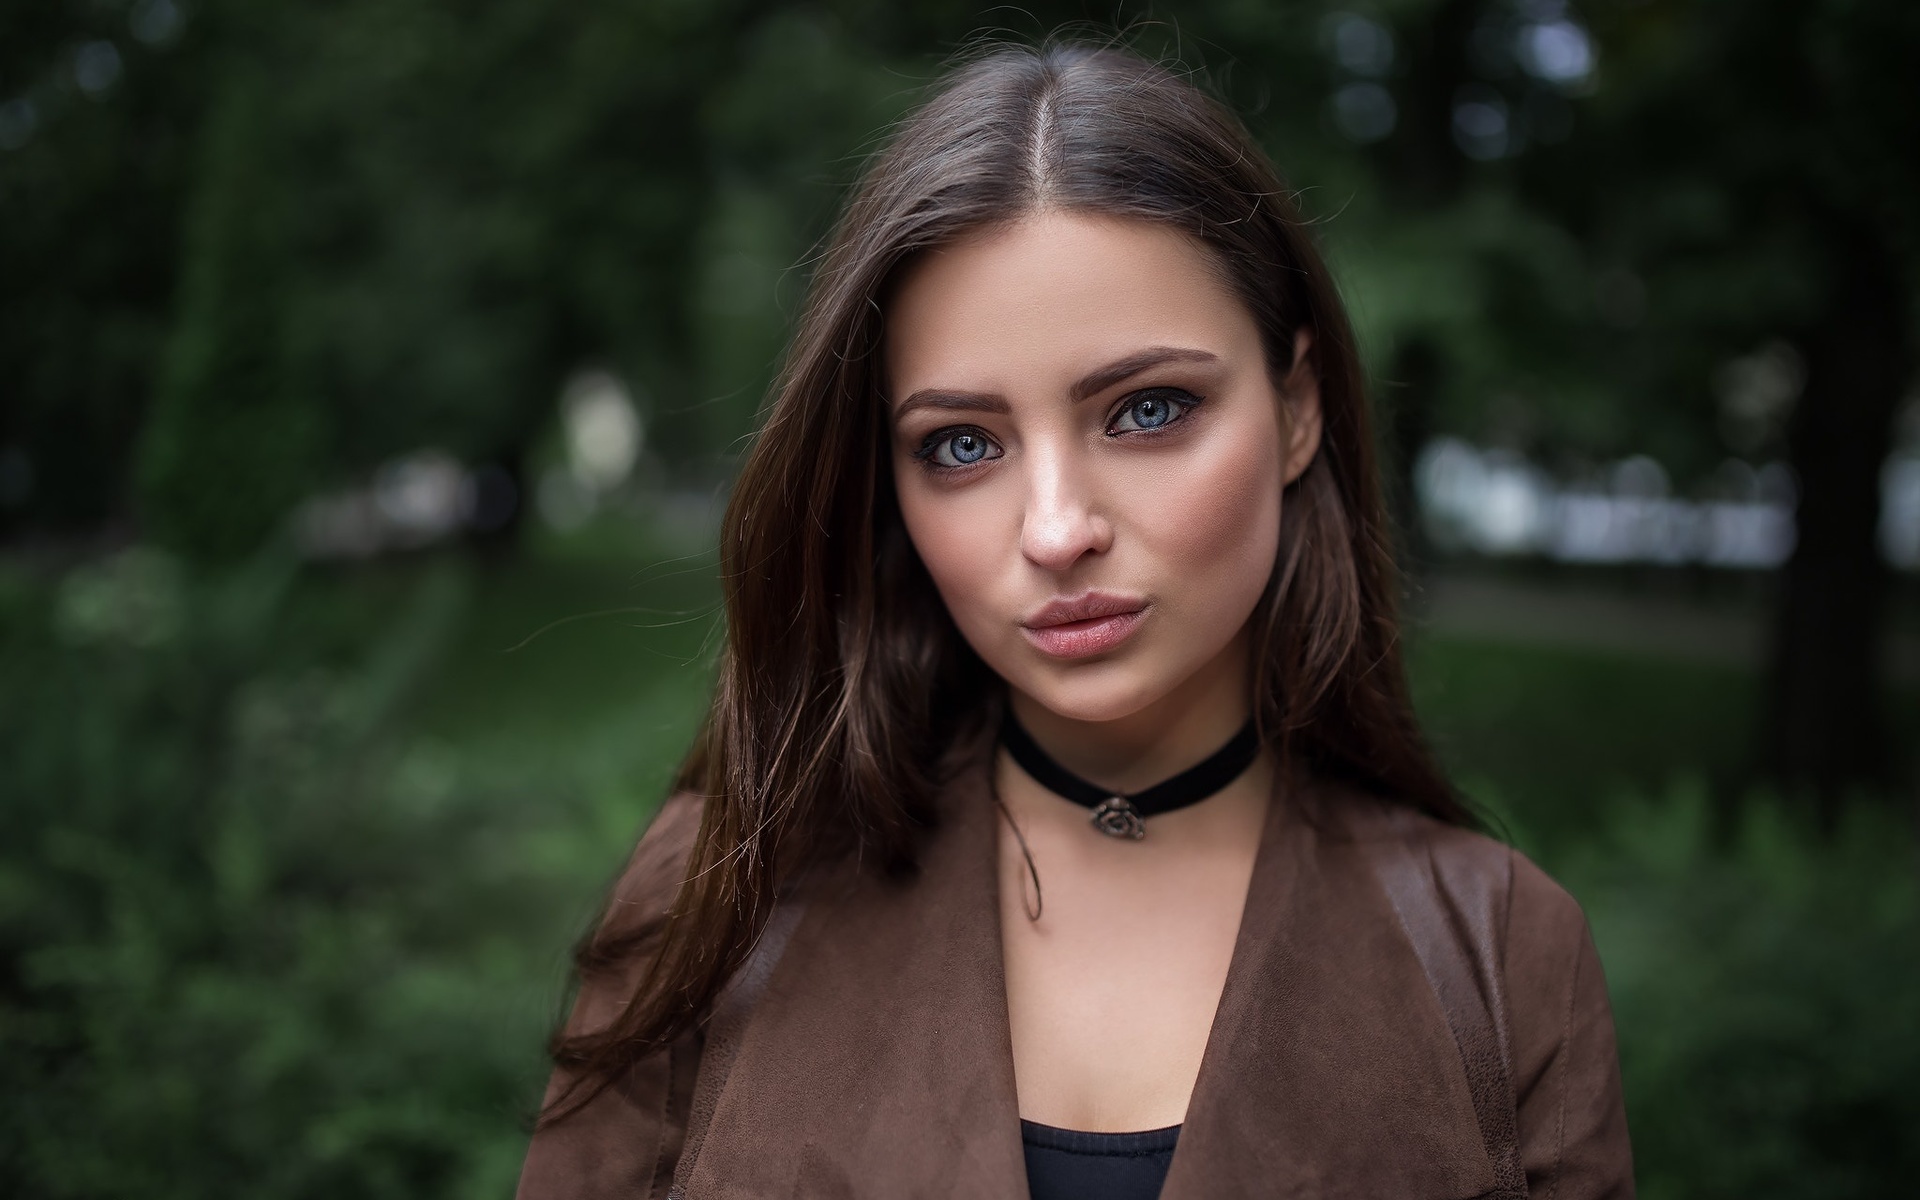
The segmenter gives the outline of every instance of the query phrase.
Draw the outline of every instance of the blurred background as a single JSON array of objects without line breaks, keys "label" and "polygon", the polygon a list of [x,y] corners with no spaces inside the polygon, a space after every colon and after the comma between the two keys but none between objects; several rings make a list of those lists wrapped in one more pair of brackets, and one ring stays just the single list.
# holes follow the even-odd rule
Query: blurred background
[{"label": "blurred background", "polygon": [[657,801],[700,713],[718,631],[713,550],[719,511],[822,235],[865,152],[970,35],[1033,39],[1069,20],[1132,24],[1135,45],[1203,67],[1279,161],[1323,239],[1362,332],[1410,575],[1407,637],[1418,704],[1455,779],[1585,904],[1609,973],[1644,1196],[1893,1196],[1920,1174],[1920,602],[1920,409],[1914,371],[1920,222],[1920,8],[1906,0],[1191,0],[1175,7],[751,0],[4,0],[0,42],[0,1168],[18,1197],[456,1197],[510,1194],[573,939]]}]

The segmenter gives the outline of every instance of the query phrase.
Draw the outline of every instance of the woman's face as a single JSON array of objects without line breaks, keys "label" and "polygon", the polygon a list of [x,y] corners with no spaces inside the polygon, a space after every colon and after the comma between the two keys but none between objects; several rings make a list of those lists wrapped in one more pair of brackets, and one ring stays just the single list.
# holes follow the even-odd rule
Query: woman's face
[{"label": "woman's face", "polygon": [[1303,332],[1296,344],[1296,368],[1280,392],[1267,369],[1258,328],[1199,242],[1163,225],[1055,212],[1040,214],[926,255],[904,275],[887,315],[885,368],[897,496],[908,533],[964,638],[1011,687],[1060,717],[1082,721],[1119,721],[1208,678],[1245,692],[1248,621],[1275,564],[1283,487],[1305,468],[1319,442],[1319,405]]}]

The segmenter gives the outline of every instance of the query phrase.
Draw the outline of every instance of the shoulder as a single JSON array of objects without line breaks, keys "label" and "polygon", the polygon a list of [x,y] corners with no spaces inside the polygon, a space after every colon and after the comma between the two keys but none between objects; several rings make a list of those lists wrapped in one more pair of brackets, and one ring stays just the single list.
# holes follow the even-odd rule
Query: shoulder
[{"label": "shoulder", "polygon": [[704,809],[704,799],[695,793],[684,791],[671,794],[662,804],[638,840],[613,891],[612,908],[631,908],[662,916],[677,893],[698,837]]},{"label": "shoulder", "polygon": [[609,974],[627,977],[663,926],[688,874],[689,865],[699,834],[704,806],[703,798],[690,792],[678,792],[666,799],[644,830],[608,894],[592,935],[577,954],[576,963],[585,981]]},{"label": "shoulder", "polygon": [[1404,846],[1429,862],[1437,885],[1455,905],[1488,913],[1494,922],[1491,934],[1506,975],[1558,975],[1575,970],[1578,958],[1592,944],[1585,913],[1571,894],[1524,853],[1482,832],[1444,822],[1408,806],[1355,795],[1344,806],[1347,826],[1362,847]]},{"label": "shoulder", "polygon": [[1456,946],[1472,959],[1476,985],[1463,994],[1483,997],[1501,1033],[1515,1106],[1519,1152],[1530,1192],[1565,1197],[1632,1197],[1632,1167],[1610,1004],[1601,965],[1584,912],[1569,893],[1524,854],[1493,838],[1379,799],[1349,793],[1336,808],[1351,842],[1369,862],[1415,945]]},{"label": "shoulder", "polygon": [[1406,824],[1425,847],[1458,922],[1462,909],[1461,892],[1478,888],[1501,901],[1486,909],[1499,983],[1489,995],[1499,1007],[1516,1110],[1519,1152],[1531,1192],[1565,1197],[1632,1198],[1632,1164],[1610,1000],[1600,959],[1584,911],[1564,888],[1522,853],[1481,834],[1419,816]]},{"label": "shoulder", "polygon": [[[580,1064],[594,1062],[595,1048],[564,1058],[549,1080],[541,1120],[530,1141],[516,1193],[520,1200],[557,1200],[562,1197],[658,1195],[682,1148],[700,1054],[700,1038],[693,1032],[624,1069],[616,1085],[599,1087]],[[644,829],[612,889],[595,932],[577,952],[579,989],[561,1037],[603,1038],[612,1029],[638,987],[651,941],[661,928],[686,875],[701,825],[703,801],[689,792],[670,795]]]}]

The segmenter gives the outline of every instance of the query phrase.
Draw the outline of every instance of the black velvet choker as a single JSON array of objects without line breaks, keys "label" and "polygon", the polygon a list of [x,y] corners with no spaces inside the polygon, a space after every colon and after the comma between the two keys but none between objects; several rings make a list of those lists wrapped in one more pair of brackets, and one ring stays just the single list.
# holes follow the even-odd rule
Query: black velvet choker
[{"label": "black velvet choker", "polygon": [[1000,738],[1017,764],[1038,783],[1062,797],[1091,810],[1091,824],[1109,836],[1139,840],[1145,836],[1144,819],[1193,805],[1214,795],[1240,776],[1258,755],[1260,743],[1251,720],[1226,745],[1196,765],[1156,785],[1128,795],[1102,788],[1067,770],[1043,750],[1021,726],[1008,707]]}]

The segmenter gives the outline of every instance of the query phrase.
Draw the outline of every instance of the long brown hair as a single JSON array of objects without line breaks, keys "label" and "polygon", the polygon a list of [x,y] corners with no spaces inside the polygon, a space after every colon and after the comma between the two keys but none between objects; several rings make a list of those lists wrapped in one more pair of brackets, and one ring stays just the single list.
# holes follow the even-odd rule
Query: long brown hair
[{"label": "long brown hair", "polygon": [[[878,871],[908,865],[933,816],[939,771],[997,701],[996,680],[960,638],[909,541],[893,496],[878,367],[888,288],[910,256],[1045,207],[1157,222],[1183,230],[1211,251],[1259,325],[1272,378],[1286,377],[1297,329],[1310,328],[1325,424],[1319,454],[1288,490],[1275,569],[1256,617],[1255,720],[1284,760],[1459,824],[1472,821],[1428,754],[1409,705],[1397,637],[1395,577],[1353,334],[1330,277],[1273,165],[1229,110],[1187,79],[1122,48],[1059,43],[994,49],[955,69],[877,153],[851,196],[820,262],[767,413],[725,512],[721,551],[727,634],[710,709],[677,785],[705,799],[687,876],[667,916],[640,929],[600,927],[576,955],[582,979],[607,979],[645,955],[635,992],[608,1028],[556,1038],[553,1056],[590,1094],[696,1025],[764,928],[776,888],[808,866],[847,855]],[[581,1102],[578,1087],[547,1110],[553,1120]]]}]

